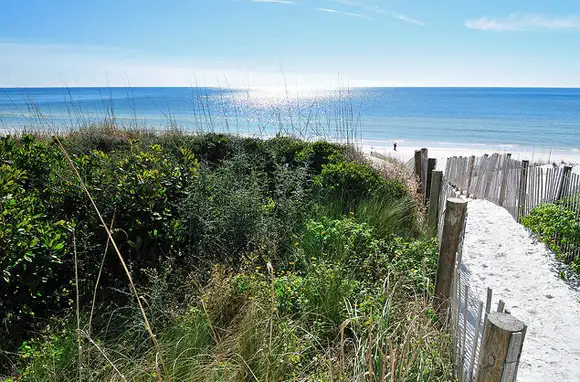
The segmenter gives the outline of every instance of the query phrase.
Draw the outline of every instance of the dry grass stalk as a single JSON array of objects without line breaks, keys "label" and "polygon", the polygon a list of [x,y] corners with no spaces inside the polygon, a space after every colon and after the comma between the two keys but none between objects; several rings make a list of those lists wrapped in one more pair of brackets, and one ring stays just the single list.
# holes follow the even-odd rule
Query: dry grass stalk
[{"label": "dry grass stalk", "polygon": [[[143,316],[145,326],[155,348],[156,354],[160,354],[159,346],[156,339],[137,291],[131,275],[118,247],[101,214],[99,209],[94,201],[74,163],[70,157],[67,151],[62,144],[58,136],[54,136],[69,165],[80,183],[81,187],[87,196],[100,220],[102,225],[105,229],[109,239],[113,246],[116,252],[129,281],[132,291],[135,296]],[[158,381],[162,381],[162,376],[161,371],[158,366],[156,369]],[[160,357],[161,364],[163,364],[162,358]]]},{"label": "dry grass stalk", "polygon": [[269,324],[269,338],[268,342],[267,363],[266,376],[265,378],[266,382],[269,382],[269,377],[271,365],[271,360],[270,362],[272,344],[273,332],[273,326],[274,314],[276,310],[275,290],[274,281],[275,280],[274,271],[273,267],[269,261],[267,264],[267,268],[271,278],[271,304]]},{"label": "dry grass stalk", "polygon": [[80,322],[80,298],[79,289],[78,266],[78,261],[76,241],[76,235],[73,227],[73,244],[74,264],[75,282],[76,304],[76,323],[77,327],[76,329],[78,348],[78,371],[77,376],[79,381],[82,381],[82,348]]},{"label": "dry grass stalk", "polygon": [[87,339],[101,354],[105,359],[111,366],[116,373],[120,376],[123,381],[128,381],[125,377],[119,370],[106,354],[92,339],[88,334],[89,333],[84,333],[84,334]]},{"label": "dry grass stalk", "polygon": [[[108,250],[110,241],[108,237],[100,266],[100,267],[96,282],[94,288],[92,301],[88,324],[88,333],[91,334],[91,328],[94,311],[95,307],[98,288],[102,274],[106,257]],[[112,231],[114,223],[115,217],[115,212],[113,215],[109,229]]]}]

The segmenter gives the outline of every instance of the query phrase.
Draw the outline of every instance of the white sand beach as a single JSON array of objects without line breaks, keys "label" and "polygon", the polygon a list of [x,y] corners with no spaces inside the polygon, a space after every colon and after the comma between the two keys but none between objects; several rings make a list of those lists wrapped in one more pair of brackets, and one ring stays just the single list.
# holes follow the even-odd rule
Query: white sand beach
[{"label": "white sand beach", "polygon": [[482,156],[486,154],[501,153],[499,154],[511,153],[513,159],[524,160],[528,160],[532,163],[542,165],[554,163],[558,165],[563,163],[576,165],[575,171],[580,171],[580,151],[573,150],[551,149],[513,146],[509,147],[505,145],[453,144],[417,144],[397,143],[397,151],[394,151],[392,143],[380,141],[369,141],[362,141],[362,148],[364,152],[368,154],[374,152],[406,162],[412,159],[415,151],[423,147],[428,148],[429,158],[437,158],[437,170],[444,170],[447,158],[455,156]]},{"label": "white sand beach", "polygon": [[513,315],[528,325],[527,333],[518,374],[518,381],[528,382],[541,381],[580,381],[580,332],[577,326],[578,317],[580,317],[580,291],[570,283],[558,278],[558,271],[562,265],[555,261],[553,253],[546,249],[544,244],[536,242],[528,230],[514,220],[507,210],[490,202],[482,200],[469,200],[468,205],[468,216],[463,251],[462,279],[468,279],[470,289],[480,300],[485,301],[487,287],[492,288],[494,292],[493,305],[494,309],[499,299],[503,299]]}]

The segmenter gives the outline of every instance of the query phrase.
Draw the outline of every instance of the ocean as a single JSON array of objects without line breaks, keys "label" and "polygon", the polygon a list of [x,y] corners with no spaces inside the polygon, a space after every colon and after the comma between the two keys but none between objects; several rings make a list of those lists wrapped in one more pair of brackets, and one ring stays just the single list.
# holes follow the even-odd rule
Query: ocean
[{"label": "ocean", "polygon": [[281,133],[308,137],[343,138],[348,134],[350,138],[376,145],[391,145],[395,142],[403,146],[459,146],[467,144],[509,148],[520,147],[578,151],[580,147],[580,89],[524,88],[359,88],[332,90],[288,89],[231,89],[195,88],[18,88],[0,89],[0,130],[11,131],[25,128],[62,130],[112,119],[125,127],[146,127],[152,129],[180,128],[185,130],[227,132],[248,135],[269,136]]}]

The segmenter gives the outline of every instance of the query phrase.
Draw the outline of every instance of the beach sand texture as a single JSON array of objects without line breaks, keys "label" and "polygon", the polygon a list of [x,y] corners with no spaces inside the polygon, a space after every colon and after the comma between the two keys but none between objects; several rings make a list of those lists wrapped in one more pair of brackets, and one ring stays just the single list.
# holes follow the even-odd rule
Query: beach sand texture
[{"label": "beach sand texture", "polygon": [[[523,160],[529,160],[531,164],[545,165],[554,163],[559,164],[563,162],[568,164],[577,165],[576,172],[580,172],[580,151],[566,150],[551,150],[517,147],[510,148],[502,147],[496,147],[489,145],[482,145],[478,148],[475,144],[469,147],[463,146],[441,146],[437,147],[423,146],[428,148],[429,157],[437,159],[437,170],[444,170],[448,157],[457,156],[467,157],[472,156],[480,157],[486,154],[490,155],[494,153],[504,154],[508,153],[512,153],[512,159]],[[379,145],[372,142],[368,141],[363,143],[363,151],[368,154],[374,152],[406,162],[413,158],[415,150],[421,149],[419,147],[410,147],[398,145],[397,151],[394,151],[392,146]]]},{"label": "beach sand texture", "polygon": [[494,309],[499,299],[503,299],[513,315],[528,324],[528,329],[518,374],[518,381],[580,381],[580,332],[577,325],[580,314],[580,294],[577,288],[558,277],[559,264],[555,261],[554,256],[542,243],[537,243],[526,228],[515,221],[507,210],[490,202],[482,200],[470,200],[468,204],[468,216],[464,241],[463,254],[462,280],[467,278],[471,292],[483,302],[486,298],[486,287],[492,288],[494,292],[493,305]]}]

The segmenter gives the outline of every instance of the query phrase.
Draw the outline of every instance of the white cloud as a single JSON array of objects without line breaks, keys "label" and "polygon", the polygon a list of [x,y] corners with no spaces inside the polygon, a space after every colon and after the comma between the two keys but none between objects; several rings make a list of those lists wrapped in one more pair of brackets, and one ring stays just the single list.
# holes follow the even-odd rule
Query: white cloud
[{"label": "white cloud", "polygon": [[465,24],[468,28],[486,31],[524,31],[545,29],[558,30],[580,29],[580,17],[575,15],[562,17],[556,17],[538,14],[515,13],[505,18],[499,19],[488,17],[482,17],[478,19],[467,20]]},{"label": "white cloud", "polygon": [[315,10],[323,12],[338,14],[354,17],[361,18],[368,18],[358,13],[345,12],[341,11],[339,11],[334,9],[324,8],[315,8]]}]

